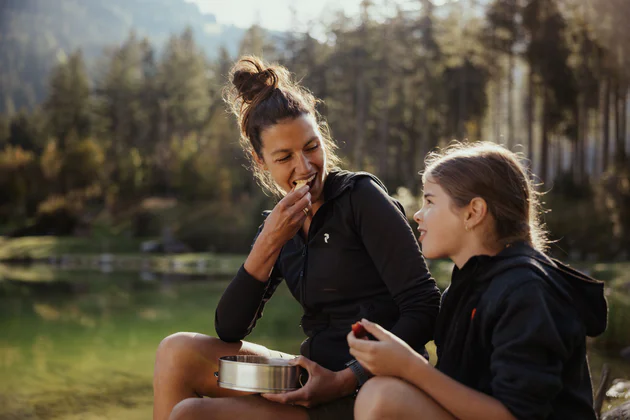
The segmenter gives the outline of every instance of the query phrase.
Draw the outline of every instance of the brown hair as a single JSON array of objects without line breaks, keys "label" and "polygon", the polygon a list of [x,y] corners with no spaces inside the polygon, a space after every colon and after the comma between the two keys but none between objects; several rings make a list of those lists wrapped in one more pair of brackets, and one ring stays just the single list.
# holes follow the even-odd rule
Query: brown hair
[{"label": "brown hair", "polygon": [[526,241],[542,252],[547,248],[547,233],[540,220],[541,206],[538,199],[539,193],[535,191],[528,172],[519,160],[519,155],[497,144],[488,142],[477,143],[454,143],[441,151],[429,153],[425,161],[425,169],[422,182],[426,182],[428,177],[439,184],[450,197],[458,208],[468,205],[473,198],[480,197],[486,201],[489,213],[494,217],[496,238],[503,246],[518,240]]},{"label": "brown hair", "polygon": [[314,117],[322,137],[327,158],[327,171],[340,164],[340,160],[335,153],[337,146],[331,138],[327,124],[315,109],[319,101],[305,88],[293,81],[288,70],[280,65],[266,65],[256,56],[243,56],[234,66],[229,75],[230,81],[224,90],[224,98],[237,118],[241,134],[240,143],[250,163],[250,168],[258,182],[264,190],[282,196],[282,193],[270,175],[256,164],[254,153],[262,160],[262,143],[261,134],[264,129],[289,118],[296,118],[306,114]]}]

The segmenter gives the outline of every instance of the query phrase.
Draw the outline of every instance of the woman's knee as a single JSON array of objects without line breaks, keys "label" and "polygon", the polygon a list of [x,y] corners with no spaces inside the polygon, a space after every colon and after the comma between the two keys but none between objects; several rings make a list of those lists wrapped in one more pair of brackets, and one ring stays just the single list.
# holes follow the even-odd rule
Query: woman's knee
[{"label": "woman's knee", "polygon": [[187,332],[178,332],[165,337],[160,343],[157,349],[156,356],[157,361],[166,358],[172,360],[175,356],[183,353],[187,354],[194,353],[203,353],[207,354],[212,352],[215,347],[219,346],[221,342],[218,338]]},{"label": "woman's knee", "polygon": [[188,398],[176,404],[171,413],[168,420],[198,420],[203,413],[203,411],[208,409],[207,405],[211,404],[211,400],[199,398]]}]

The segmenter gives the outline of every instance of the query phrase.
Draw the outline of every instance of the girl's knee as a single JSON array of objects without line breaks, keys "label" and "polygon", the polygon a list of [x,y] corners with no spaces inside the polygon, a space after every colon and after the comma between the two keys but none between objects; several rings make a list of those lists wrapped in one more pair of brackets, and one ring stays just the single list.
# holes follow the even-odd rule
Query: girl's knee
[{"label": "girl's knee", "polygon": [[394,418],[396,411],[396,406],[395,401],[392,397],[394,390],[399,384],[400,380],[389,377],[374,377],[365,383],[358,395],[355,404],[355,418],[360,420],[371,419],[381,419]]},{"label": "girl's knee", "polygon": [[202,407],[210,403],[210,401],[205,401],[201,398],[188,398],[176,404],[171,413],[168,420],[195,420],[199,419],[202,412]]}]

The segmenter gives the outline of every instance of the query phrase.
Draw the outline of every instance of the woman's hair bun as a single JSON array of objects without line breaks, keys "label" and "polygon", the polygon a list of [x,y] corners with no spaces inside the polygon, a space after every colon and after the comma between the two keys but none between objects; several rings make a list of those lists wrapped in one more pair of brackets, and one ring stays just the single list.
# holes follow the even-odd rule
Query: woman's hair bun
[{"label": "woman's hair bun", "polygon": [[238,92],[239,96],[244,102],[249,103],[253,102],[261,95],[265,97],[278,87],[279,78],[276,72],[272,67],[264,68],[259,60],[255,58],[247,58],[239,61],[237,68],[234,70],[232,82]]}]

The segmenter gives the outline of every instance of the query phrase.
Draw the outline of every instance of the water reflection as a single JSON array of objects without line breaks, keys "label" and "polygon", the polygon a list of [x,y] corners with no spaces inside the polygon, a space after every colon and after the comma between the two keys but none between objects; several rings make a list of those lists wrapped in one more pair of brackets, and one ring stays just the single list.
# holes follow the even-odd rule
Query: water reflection
[{"label": "water reflection", "polygon": [[[80,269],[57,270],[47,267],[17,268],[15,272],[0,267],[0,408],[0,419],[30,418],[37,419],[145,419],[151,417],[152,375],[155,350],[162,338],[174,332],[184,330],[213,334],[213,311],[229,277],[207,276],[204,266],[195,266],[191,274],[149,271],[102,272],[102,264],[92,270]],[[288,353],[298,353],[302,335],[298,325],[301,309],[283,285],[269,304],[263,319],[249,339]],[[597,384],[603,363],[610,363],[614,377],[630,377],[630,364],[608,355],[600,349],[618,350],[623,345],[630,345],[630,303],[627,295],[609,295],[611,328],[602,339],[592,343],[589,354],[594,380]]]}]

